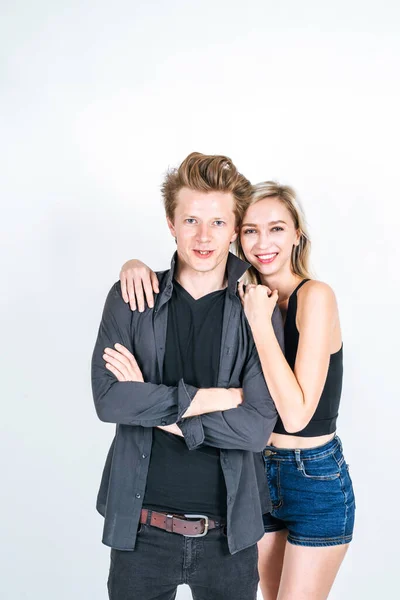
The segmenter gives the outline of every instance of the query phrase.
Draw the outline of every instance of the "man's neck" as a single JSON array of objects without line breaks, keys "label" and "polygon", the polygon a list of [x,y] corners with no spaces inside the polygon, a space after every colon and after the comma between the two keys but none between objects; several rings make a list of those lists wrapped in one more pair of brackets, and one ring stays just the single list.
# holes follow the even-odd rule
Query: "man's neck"
[{"label": "man's neck", "polygon": [[182,262],[178,256],[174,276],[176,280],[194,299],[198,299],[210,293],[223,289],[227,287],[226,265],[226,261],[224,261],[214,269],[208,272],[199,272],[192,269]]}]

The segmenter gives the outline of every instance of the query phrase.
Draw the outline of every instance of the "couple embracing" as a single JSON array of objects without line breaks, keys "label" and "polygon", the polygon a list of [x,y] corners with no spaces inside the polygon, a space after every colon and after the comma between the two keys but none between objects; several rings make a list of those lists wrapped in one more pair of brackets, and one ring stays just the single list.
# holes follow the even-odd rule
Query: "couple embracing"
[{"label": "couple embracing", "polygon": [[255,600],[259,581],[264,600],[323,600],[327,597],[352,538],[355,506],[352,484],[336,428],[342,384],[343,364],[342,338],[335,295],[329,285],[312,279],[309,270],[310,243],[301,207],[292,188],[270,181],[252,186],[227,157],[191,153],[177,169],[167,172],[162,188],[167,224],[178,245],[169,270],[155,273],[138,260],[127,262],[107,298],[92,359],[92,388],[98,418],[116,425],[116,433],[108,454],[96,506],[105,519],[103,542],[112,548],[108,587],[110,600],[174,600],[178,585],[189,584],[194,600]]}]

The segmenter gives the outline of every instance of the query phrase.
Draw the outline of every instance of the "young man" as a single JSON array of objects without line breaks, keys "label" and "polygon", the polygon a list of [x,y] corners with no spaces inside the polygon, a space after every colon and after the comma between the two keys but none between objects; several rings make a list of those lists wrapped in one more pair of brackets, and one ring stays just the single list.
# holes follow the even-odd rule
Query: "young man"
[{"label": "young man", "polygon": [[[257,542],[263,535],[262,514],[269,511],[270,502],[260,453],[275,425],[277,413],[265,383],[253,340],[237,295],[237,282],[249,266],[229,252],[230,245],[236,238],[238,224],[247,206],[251,191],[250,183],[226,157],[191,153],[177,169],[166,176],[163,192],[168,225],[178,247],[169,271],[158,273],[159,288],[154,307],[143,312],[132,312],[122,298],[120,284],[115,284],[108,295],[93,356],[92,381],[95,405],[99,419],[117,424],[116,434],[108,455],[99,492],[97,508],[105,518],[103,542],[112,547],[108,587],[110,600],[173,600],[178,584],[188,583],[196,600],[255,600],[257,591]],[[283,344],[283,330],[277,309],[272,319],[279,342]]]}]

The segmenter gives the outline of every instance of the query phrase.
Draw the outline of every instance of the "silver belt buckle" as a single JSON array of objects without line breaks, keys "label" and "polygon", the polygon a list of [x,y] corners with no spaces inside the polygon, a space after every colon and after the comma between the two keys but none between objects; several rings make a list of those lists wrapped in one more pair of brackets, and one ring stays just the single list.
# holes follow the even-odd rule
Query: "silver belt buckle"
[{"label": "silver belt buckle", "polygon": [[184,537],[189,537],[194,538],[199,537],[203,537],[208,533],[209,523],[209,519],[207,516],[198,514],[184,514],[184,517],[190,520],[193,519],[193,520],[198,519],[204,519],[205,522],[204,529],[203,533],[198,534],[188,535],[185,534]]}]

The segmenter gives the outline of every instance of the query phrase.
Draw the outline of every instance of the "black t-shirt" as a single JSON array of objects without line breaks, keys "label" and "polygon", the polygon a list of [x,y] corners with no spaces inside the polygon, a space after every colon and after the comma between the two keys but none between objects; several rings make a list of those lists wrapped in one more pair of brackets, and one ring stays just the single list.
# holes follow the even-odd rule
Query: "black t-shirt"
[{"label": "black t-shirt", "polygon": [[[152,450],[144,500],[144,506],[156,510],[178,514],[202,514],[216,518],[224,518],[226,514],[226,488],[220,461],[220,449],[205,446],[189,451],[183,438],[154,428]],[[179,284],[175,280],[172,297],[169,303],[166,348],[164,363],[163,383],[174,387],[182,377],[186,382],[199,388],[216,387],[218,375],[221,341],[223,313],[226,290],[216,291],[196,300]]]}]

